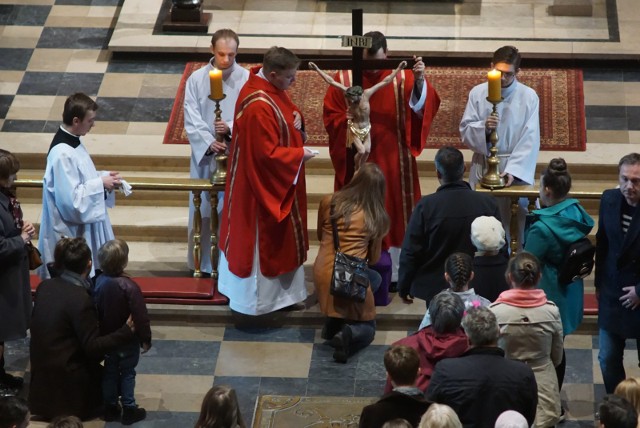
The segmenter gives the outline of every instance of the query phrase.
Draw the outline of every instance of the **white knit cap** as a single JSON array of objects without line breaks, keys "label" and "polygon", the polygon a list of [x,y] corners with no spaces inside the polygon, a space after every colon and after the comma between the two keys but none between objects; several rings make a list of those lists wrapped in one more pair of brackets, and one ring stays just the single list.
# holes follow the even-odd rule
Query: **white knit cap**
[{"label": "white knit cap", "polygon": [[505,232],[500,221],[498,221],[494,216],[480,216],[473,221],[471,225],[471,241],[478,251],[493,251],[498,250],[504,246],[505,242]]},{"label": "white knit cap", "polygon": [[507,410],[500,415],[496,421],[495,428],[527,428],[529,427],[528,423],[526,419],[523,415],[516,411],[511,410]]}]

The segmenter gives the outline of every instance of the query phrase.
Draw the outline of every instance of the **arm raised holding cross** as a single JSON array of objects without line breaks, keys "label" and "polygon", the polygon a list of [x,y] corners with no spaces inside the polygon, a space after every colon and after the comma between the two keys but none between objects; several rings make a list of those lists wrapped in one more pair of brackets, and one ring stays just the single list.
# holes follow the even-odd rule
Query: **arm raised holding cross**
[{"label": "arm raised holding cross", "polygon": [[357,152],[355,156],[355,168],[356,170],[365,163],[371,150],[371,141],[370,132],[371,128],[370,117],[370,105],[369,100],[374,93],[383,87],[391,83],[400,70],[406,67],[407,61],[402,61],[394,71],[379,82],[373,86],[363,91],[362,87],[358,86],[347,87],[336,81],[326,73],[318,68],[315,63],[309,61],[309,67],[313,69],[329,84],[343,91],[348,102],[347,116],[347,148],[355,145]]}]

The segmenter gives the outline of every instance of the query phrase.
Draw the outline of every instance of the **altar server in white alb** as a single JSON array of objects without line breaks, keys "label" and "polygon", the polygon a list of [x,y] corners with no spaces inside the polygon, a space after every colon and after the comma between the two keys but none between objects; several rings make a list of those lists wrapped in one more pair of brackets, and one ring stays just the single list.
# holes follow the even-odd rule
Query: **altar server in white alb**
[{"label": "altar server in white alb", "polygon": [[97,258],[98,250],[105,242],[115,239],[107,210],[115,205],[115,195],[113,190],[121,185],[122,179],[117,171],[97,171],[91,158],[80,137],[85,136],[94,125],[98,104],[88,96],[82,93],[75,93],[67,98],[64,105],[63,122],[53,139],[48,152],[45,174],[43,180],[43,194],[42,211],[38,245],[44,263],[39,269],[39,276],[44,279],[50,277],[46,264],[54,261],[54,251],[57,241],[63,237],[84,237],[91,250],[93,261],[91,276],[99,266]]},{"label": "altar server in white alb", "polygon": [[[477,84],[471,91],[460,126],[461,139],[466,146],[473,151],[469,182],[474,187],[482,178],[486,165],[486,159],[489,155],[490,142],[489,137],[492,131],[496,129],[499,138],[497,146],[500,163],[499,170],[505,181],[507,187],[513,184],[533,184],[540,143],[539,106],[539,98],[535,91],[517,80],[520,69],[521,55],[515,46],[503,46],[494,52],[491,67],[501,72],[501,92],[503,101],[497,105],[497,116],[491,116],[493,106],[488,100],[488,83]],[[509,232],[509,227],[511,216],[509,198],[497,198],[505,231]],[[519,242],[522,246],[524,234],[524,223],[527,212],[527,198],[521,198],[518,218],[520,227]]]},{"label": "altar server in white alb", "polygon": [[[220,29],[213,34],[211,42],[211,51],[213,56],[207,65],[194,72],[188,79],[186,84],[184,110],[184,124],[191,148],[190,178],[209,179],[216,168],[214,157],[217,153],[226,152],[233,128],[233,116],[238,95],[249,76],[249,71],[236,63],[236,58],[239,41],[237,34],[229,29]],[[203,192],[201,210],[202,215],[201,236],[201,272],[211,273],[210,246],[210,223],[211,209],[208,192]],[[211,88],[209,72],[215,69],[221,70],[223,91],[226,96],[220,103],[222,121],[215,122],[215,103],[209,99]],[[194,206],[190,197],[188,233],[188,268],[194,271],[193,246],[193,228]],[[220,192],[219,199],[218,212],[222,211],[223,192]],[[223,136],[223,142],[217,142],[215,137],[216,133]]]}]

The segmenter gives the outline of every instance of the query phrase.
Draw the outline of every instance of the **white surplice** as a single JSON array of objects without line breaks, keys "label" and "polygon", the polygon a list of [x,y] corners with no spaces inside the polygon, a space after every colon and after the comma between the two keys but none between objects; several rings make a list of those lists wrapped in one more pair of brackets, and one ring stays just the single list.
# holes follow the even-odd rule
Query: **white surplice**
[{"label": "white surplice", "polygon": [[[534,175],[540,146],[539,99],[535,91],[514,79],[513,84],[506,88],[502,88],[503,101],[497,105],[497,112],[500,120],[497,129],[498,138],[497,151],[500,162],[499,171],[508,173],[527,184],[533,184],[535,179]],[[485,157],[489,156],[490,145],[484,124],[492,111],[492,104],[487,101],[488,91],[488,83],[482,83],[471,90],[464,114],[460,124],[460,132],[463,143],[474,152],[468,181],[474,187],[481,180],[485,163]],[[510,228],[511,210],[509,198],[497,198],[503,225],[509,242],[510,239]],[[521,198],[518,213],[519,232],[518,241],[521,248],[524,238],[524,226],[528,202],[526,198]]]},{"label": "white surplice", "polygon": [[[533,184],[540,143],[539,108],[539,98],[533,89],[514,80],[513,84],[502,90],[503,101],[497,105],[497,112],[500,119],[497,129],[497,133],[499,138],[497,146],[500,160],[500,172],[506,172],[529,184]],[[482,175],[482,171],[478,171],[484,163],[484,157],[489,155],[489,145],[485,125],[486,120],[492,111],[492,104],[487,101],[488,84],[484,83],[476,86],[471,90],[464,114],[460,124],[460,133],[463,143],[474,152],[469,180],[473,187]]]},{"label": "white surplice", "polygon": [[91,276],[99,266],[97,256],[99,248],[107,241],[115,239],[107,211],[107,207],[113,207],[115,203],[115,192],[105,192],[101,176],[110,173],[106,171],[97,171],[91,158],[83,144],[75,148],[65,143],[55,145],[48,154],[45,174],[43,180],[43,192],[42,211],[38,247],[42,255],[43,265],[37,270],[42,279],[50,277],[45,264],[54,261],[54,251],[57,241],[63,237],[84,237],[91,251],[93,263]]},{"label": "white surplice", "polygon": [[[190,178],[209,179],[216,168],[214,156],[205,154],[214,140],[215,103],[208,98],[210,94],[210,84],[209,71],[213,69],[213,58],[209,63],[192,74],[187,81],[185,91],[184,114],[184,125],[191,147]],[[234,62],[233,66],[223,71],[223,91],[226,96],[220,103],[221,112],[221,119],[226,122],[229,127],[233,130],[233,116],[238,95],[249,76],[249,71]],[[201,235],[201,270],[208,273],[212,271],[210,256],[210,223],[211,209],[208,193],[203,191],[201,209],[202,216]],[[188,268],[194,270],[193,249],[193,226],[194,208],[191,194],[189,198],[188,249]],[[223,192],[219,192],[218,212],[222,210]]]}]

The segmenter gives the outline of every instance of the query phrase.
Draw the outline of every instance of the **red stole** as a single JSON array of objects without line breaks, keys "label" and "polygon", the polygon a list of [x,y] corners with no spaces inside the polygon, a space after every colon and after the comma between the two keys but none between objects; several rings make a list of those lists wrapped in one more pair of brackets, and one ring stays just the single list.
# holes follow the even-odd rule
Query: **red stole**
[{"label": "red stole", "polygon": [[[274,277],[293,270],[305,262],[308,245],[306,222],[306,191],[304,166],[302,160],[304,151],[301,133],[293,127],[293,111],[300,111],[291,101],[286,92],[276,88],[267,81],[255,75],[260,68],[255,68],[241,91],[236,105],[233,137],[229,151],[229,163],[220,230],[220,248],[224,251],[231,272],[242,278],[248,277],[252,269],[256,238],[260,257],[259,264],[262,275]],[[293,184],[297,176],[297,183]]]}]

